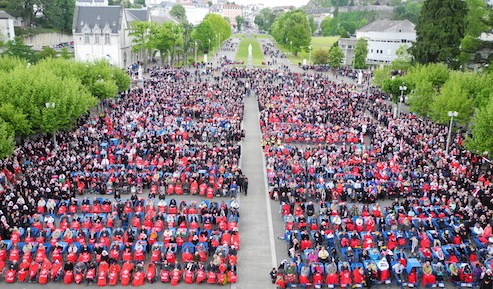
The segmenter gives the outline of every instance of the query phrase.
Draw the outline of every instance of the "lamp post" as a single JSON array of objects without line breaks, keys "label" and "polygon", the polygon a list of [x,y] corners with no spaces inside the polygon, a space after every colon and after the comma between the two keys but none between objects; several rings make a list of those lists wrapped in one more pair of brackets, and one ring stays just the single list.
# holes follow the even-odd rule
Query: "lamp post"
[{"label": "lamp post", "polygon": [[449,128],[446,145],[446,155],[448,155],[451,138],[451,133],[453,122],[454,117],[456,117],[458,116],[458,112],[456,111],[448,111],[448,115],[451,119],[450,120]]},{"label": "lamp post", "polygon": [[218,50],[220,50],[221,44],[220,45],[221,39],[221,32],[219,32],[218,41]]},{"label": "lamp post", "polygon": [[[56,137],[56,132],[57,131],[53,132],[53,140],[55,152],[58,148]],[[51,103],[47,102],[46,104],[45,102],[45,107],[48,108],[55,108],[56,104],[53,102]]]},{"label": "lamp post", "polygon": [[292,40],[290,41],[291,53],[293,51],[292,46],[293,43]]},{"label": "lamp post", "polygon": [[208,39],[209,45],[209,49],[208,49],[210,52],[211,39],[210,38]]},{"label": "lamp post", "polygon": [[307,48],[309,48],[309,65],[311,65],[311,56],[312,46],[311,45]]},{"label": "lamp post", "polygon": [[197,63],[197,41],[195,41],[195,63]]},{"label": "lamp post", "polygon": [[400,86],[399,87],[399,91],[400,89],[401,93],[398,106],[398,112],[397,116],[399,116],[401,111],[401,107],[402,103],[404,100],[403,92],[407,90],[407,87],[403,84],[405,84],[405,82],[401,83],[404,85]]}]

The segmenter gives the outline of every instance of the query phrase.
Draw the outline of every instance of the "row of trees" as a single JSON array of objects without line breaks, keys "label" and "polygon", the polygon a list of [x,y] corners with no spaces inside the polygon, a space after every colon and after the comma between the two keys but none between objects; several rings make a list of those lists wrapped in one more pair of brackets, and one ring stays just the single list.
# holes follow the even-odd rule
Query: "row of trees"
[{"label": "row of trees", "polygon": [[271,33],[276,42],[286,47],[289,47],[290,51],[295,55],[302,50],[307,51],[310,45],[312,32],[307,16],[304,10],[300,9],[295,9],[287,12],[276,18],[271,28]]},{"label": "row of trees", "polygon": [[71,127],[82,114],[86,114],[89,108],[94,107],[100,99],[115,97],[117,93],[128,89],[130,85],[130,79],[125,72],[115,67],[110,66],[107,62],[85,63],[77,62],[60,58],[46,58],[35,64],[30,64],[27,60],[15,57],[4,56],[0,58],[0,109],[0,158],[12,154],[15,145],[14,136],[26,136],[32,133],[54,133],[58,130]]},{"label": "row of trees", "polygon": [[[338,46],[338,42],[335,42],[333,46],[328,51],[323,49],[319,49],[314,52],[314,64],[325,64],[331,67],[335,68],[339,68],[343,66],[343,61],[345,56],[343,50]],[[365,39],[361,38],[356,43],[354,53],[354,62],[352,66],[358,69],[363,69],[367,68],[366,59],[368,52],[368,43]]]},{"label": "row of trees", "polygon": [[178,4],[172,7],[170,14],[181,21],[177,24],[170,22],[165,22],[161,24],[145,21],[134,21],[130,23],[130,33],[133,37],[132,49],[135,54],[141,52],[154,56],[158,51],[163,62],[168,58],[170,65],[182,59],[188,59],[189,54],[197,50],[206,53],[212,48],[221,45],[219,44],[231,36],[231,27],[228,21],[219,15],[211,13],[207,15],[201,23],[194,28],[192,24],[188,23],[183,6]]}]

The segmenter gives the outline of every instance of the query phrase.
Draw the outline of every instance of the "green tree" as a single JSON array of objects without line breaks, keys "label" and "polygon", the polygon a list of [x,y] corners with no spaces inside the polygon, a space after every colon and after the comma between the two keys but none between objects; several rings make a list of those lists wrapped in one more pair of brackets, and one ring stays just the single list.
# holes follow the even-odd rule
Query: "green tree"
[{"label": "green tree", "polygon": [[242,27],[245,22],[245,18],[243,16],[239,15],[235,17],[235,19],[237,26],[237,30],[240,31]]},{"label": "green tree", "polygon": [[313,15],[309,15],[311,16],[308,16],[308,20],[309,24],[312,34],[317,30],[317,26],[315,22],[315,19]]},{"label": "green tree", "polygon": [[5,157],[13,155],[14,149],[15,148],[14,135],[13,133],[9,133],[8,124],[5,122],[0,120],[0,158],[5,158]]},{"label": "green tree", "polygon": [[[210,23],[215,33],[219,34],[220,32],[220,41],[222,42],[231,37],[231,27],[228,21],[227,22],[224,18],[217,14],[213,13],[210,13],[205,16],[204,21],[206,21]],[[203,45],[205,46],[205,41]]]},{"label": "green tree", "polygon": [[419,20],[416,26],[416,41],[410,49],[415,61],[422,64],[431,63],[443,62],[452,67],[457,67],[458,63],[457,58],[460,52],[459,47],[461,41],[464,36],[465,26],[465,16],[467,11],[467,7],[465,2],[461,0],[425,0]]},{"label": "green tree", "polygon": [[313,63],[316,64],[327,64],[328,62],[329,52],[326,50],[320,49],[318,49],[313,52]]},{"label": "green tree", "polygon": [[12,134],[29,135],[27,134],[31,133],[29,121],[27,120],[27,116],[15,107],[10,103],[4,103],[0,108],[0,119],[4,122],[8,124],[6,128],[9,135]]},{"label": "green tree", "polygon": [[[25,114],[29,125],[29,129],[34,132],[54,132],[59,129],[70,127],[80,116],[97,103],[97,99],[93,97],[81,83],[79,79],[71,75],[67,75],[63,77],[58,76],[46,66],[37,64],[29,67],[16,67],[13,71],[0,73],[1,80],[0,85],[0,101],[1,105],[10,104],[20,113]],[[55,107],[47,107],[45,103],[55,103]],[[45,61],[52,60],[47,58]]]},{"label": "green tree", "polygon": [[456,111],[459,113],[455,120],[460,123],[467,123],[472,116],[473,110],[473,99],[463,88],[458,80],[461,76],[461,72],[456,71],[452,73],[450,78],[443,86],[440,93],[434,97],[430,110],[430,116],[437,122],[444,124],[448,123],[451,119],[448,115],[448,111]]},{"label": "green tree", "polygon": [[467,138],[465,142],[465,147],[474,152],[482,153],[484,152],[491,153],[493,150],[493,98],[490,99],[486,107],[482,107],[477,109],[475,114],[472,119],[471,132],[473,138]]},{"label": "green tree", "polygon": [[339,68],[343,66],[344,54],[343,50],[337,45],[332,47],[331,48],[329,52],[328,61],[329,66],[335,68]]},{"label": "green tree", "polygon": [[272,24],[273,24],[275,20],[278,13],[276,13],[272,10],[269,8],[264,8],[259,11],[259,12],[255,17],[254,22],[259,28],[259,30],[264,31],[270,32]]},{"label": "green tree", "polygon": [[392,71],[393,71],[390,66],[384,65],[386,66],[380,66],[374,71],[373,76],[372,85],[378,87],[382,87],[384,82],[391,77]]},{"label": "green tree", "polygon": [[[387,79],[383,81],[382,90],[383,91],[392,95],[393,96],[392,101],[395,103],[399,102],[399,99],[402,91],[402,94],[407,96],[412,89],[411,85],[413,84],[409,83],[406,83],[404,79],[401,77],[396,76],[398,77],[391,78],[387,78]],[[400,88],[401,86],[405,86],[407,89],[401,91]]]},{"label": "green tree", "polygon": [[60,30],[66,33],[72,33],[73,18],[74,14],[75,4],[75,0],[42,0],[42,11],[43,15],[41,18],[43,26],[47,28],[55,28]]},{"label": "green tree", "polygon": [[423,5],[421,3],[417,2],[408,1],[403,4],[404,5],[398,6],[396,8],[396,19],[399,20],[408,20],[416,24],[418,22],[421,11]]},{"label": "green tree", "polygon": [[35,63],[38,59],[37,53],[30,47],[25,44],[21,37],[15,37],[14,40],[10,40],[6,42],[5,46],[5,50],[1,53],[1,55],[6,56],[16,57],[27,60],[27,61],[31,63]]},{"label": "green tree", "polygon": [[217,43],[217,38],[218,40],[219,35],[214,29],[209,21],[203,21],[196,27],[192,33],[191,39],[194,41],[197,41],[197,46],[198,50],[203,50],[208,48],[209,43],[209,39],[211,39],[211,43],[213,44]]},{"label": "green tree", "polygon": [[304,10],[300,9],[295,9],[287,12],[275,20],[271,30],[272,35],[277,42],[283,45],[290,46],[292,40],[292,51],[295,55],[302,50],[306,50],[310,44],[311,40],[311,30]]},{"label": "green tree", "polygon": [[357,40],[354,51],[354,68],[359,69],[366,69],[368,66],[366,62],[366,60],[368,52],[368,43],[366,39],[362,38],[361,38]]},{"label": "green tree", "polygon": [[130,30],[129,35],[133,37],[132,42],[132,52],[137,53],[150,50],[153,47],[150,43],[152,36],[151,32],[152,24],[146,21],[131,21],[128,30]]},{"label": "green tree", "polygon": [[28,63],[27,59],[17,57],[5,56],[1,55],[0,58],[0,71],[4,71],[8,72],[19,66],[22,67],[27,67]]},{"label": "green tree", "polygon": [[9,14],[15,17],[20,17],[24,20],[25,26],[32,27],[36,22],[37,18],[37,14],[42,12],[43,1],[39,0],[12,0],[6,10]]},{"label": "green tree", "polygon": [[408,51],[409,47],[406,45],[402,45],[396,50],[396,54],[397,58],[391,63],[391,68],[395,70],[402,71],[406,71],[411,67],[412,57],[409,53]]},{"label": "green tree", "polygon": [[180,4],[177,4],[173,6],[170,11],[169,14],[174,17],[181,21],[185,21],[187,19],[186,16],[186,12],[184,7]]},{"label": "green tree", "polygon": [[322,36],[326,36],[339,35],[340,33],[340,21],[338,18],[326,17],[321,23]]},{"label": "green tree", "polygon": [[45,46],[45,47],[41,48],[43,49],[37,53],[37,58],[41,59],[48,58],[52,58],[57,57],[57,53],[53,48]]},{"label": "green tree", "polygon": [[151,38],[149,42],[150,49],[155,49],[159,51],[163,61],[168,56],[170,56],[172,64],[174,58],[174,54],[179,42],[183,40],[181,37],[182,30],[180,25],[176,25],[171,22],[164,22],[160,24],[153,22],[150,27],[150,32]]}]

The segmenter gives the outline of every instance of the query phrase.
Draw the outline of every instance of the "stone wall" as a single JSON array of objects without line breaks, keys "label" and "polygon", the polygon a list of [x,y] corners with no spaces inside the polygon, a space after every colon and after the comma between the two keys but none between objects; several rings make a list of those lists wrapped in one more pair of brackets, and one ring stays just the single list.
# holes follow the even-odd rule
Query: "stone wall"
[{"label": "stone wall", "polygon": [[40,34],[39,34],[23,37],[24,43],[30,45],[32,45],[33,50],[41,50],[43,46],[47,46],[56,45],[65,42],[72,42],[73,40],[73,36],[71,35],[60,33],[42,33]]}]

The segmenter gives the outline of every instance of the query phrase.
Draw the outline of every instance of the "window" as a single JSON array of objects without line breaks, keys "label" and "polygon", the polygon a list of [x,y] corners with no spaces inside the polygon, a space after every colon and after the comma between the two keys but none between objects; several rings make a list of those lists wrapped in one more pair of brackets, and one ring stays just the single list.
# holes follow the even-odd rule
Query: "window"
[{"label": "window", "polygon": [[110,45],[110,33],[109,35],[108,33],[104,35],[104,44],[106,45]]},{"label": "window", "polygon": [[90,44],[90,35],[89,34],[85,34],[84,37],[84,44]]},{"label": "window", "polygon": [[100,36],[99,35],[95,35],[95,44],[100,44]]}]

